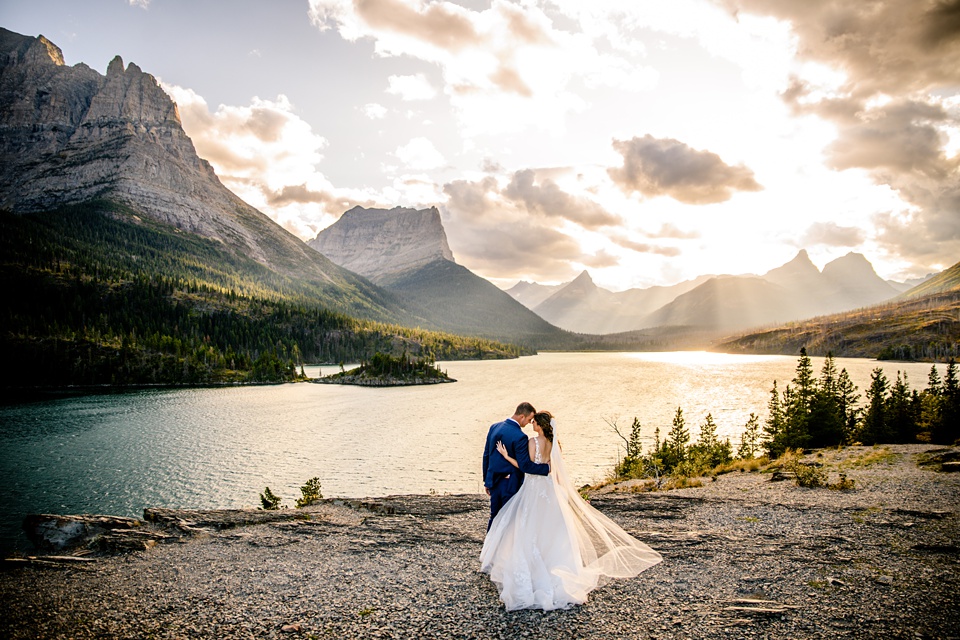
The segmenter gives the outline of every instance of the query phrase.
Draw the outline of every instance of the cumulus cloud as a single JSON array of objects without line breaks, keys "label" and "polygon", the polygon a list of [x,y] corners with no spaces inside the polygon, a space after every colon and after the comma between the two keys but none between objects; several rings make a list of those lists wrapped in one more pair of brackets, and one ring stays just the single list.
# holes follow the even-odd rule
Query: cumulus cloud
[{"label": "cumulus cloud", "polygon": [[386,92],[398,96],[403,100],[407,101],[430,100],[436,96],[436,91],[424,74],[416,74],[414,75],[391,75],[388,79],[389,86]]},{"label": "cumulus cloud", "polygon": [[565,192],[551,179],[543,179],[536,183],[536,172],[530,169],[515,172],[506,188],[502,191],[502,195],[523,206],[526,210],[547,216],[566,219],[589,229],[621,223],[621,218],[608,212],[598,204],[584,197],[574,196]]},{"label": "cumulus cloud", "polygon": [[842,71],[841,81],[825,83],[799,72],[782,99],[799,114],[814,114],[835,124],[838,137],[825,149],[826,159],[834,169],[866,169],[876,183],[891,186],[905,203],[902,211],[881,211],[875,217],[878,239],[890,254],[925,265],[953,264],[960,253],[960,168],[957,157],[947,151],[950,135],[959,136],[960,114],[947,108],[960,85],[960,0],[877,0],[867,3],[853,3],[840,0],[771,3],[763,0],[715,0],[733,11],[769,15],[789,22],[797,40],[797,56]]},{"label": "cumulus cloud", "polygon": [[586,252],[571,232],[566,232],[557,227],[571,223],[583,228],[593,228],[613,222],[617,219],[585,196],[567,193],[551,180],[537,180],[537,172],[533,170],[515,171],[503,185],[495,176],[487,176],[477,181],[459,180],[444,184],[443,191],[447,198],[445,213],[452,224],[446,225],[451,246],[462,262],[494,278],[523,278],[544,281],[555,281],[569,279],[578,273],[578,265],[600,268],[616,264],[617,258],[605,251]]},{"label": "cumulus cloud", "polygon": [[438,168],[444,166],[446,162],[444,157],[435,147],[431,141],[423,137],[418,137],[411,140],[405,145],[398,147],[395,154],[407,169],[416,170],[426,170]]},{"label": "cumulus cloud", "polygon": [[810,226],[802,237],[799,246],[804,247],[815,245],[821,245],[841,247],[854,247],[860,245],[866,238],[866,234],[863,229],[855,227],[845,227],[832,222],[817,222]]},{"label": "cumulus cloud", "polygon": [[163,84],[163,88],[177,103],[183,127],[193,142],[199,156],[209,161],[225,186],[299,237],[308,240],[354,205],[381,206],[371,194],[360,191],[335,188],[317,168],[323,157],[321,152],[328,143],[325,138],[313,132],[312,127],[295,113],[293,106],[283,94],[273,100],[255,98],[246,106],[221,105],[212,112],[203,98],[189,89]]},{"label": "cumulus cloud", "polygon": [[152,0],[128,0],[128,4],[133,7],[137,7],[145,10],[149,8],[150,2]]},{"label": "cumulus cloud", "polygon": [[751,170],[744,166],[732,166],[725,163],[717,154],[707,151],[696,150],[677,140],[668,138],[658,139],[648,134],[641,138],[634,137],[630,140],[614,140],[612,147],[624,157],[623,167],[608,169],[608,175],[627,195],[636,192],[648,197],[665,195],[687,204],[708,204],[722,202],[730,199],[735,191],[758,191],[763,188],[757,183]]}]

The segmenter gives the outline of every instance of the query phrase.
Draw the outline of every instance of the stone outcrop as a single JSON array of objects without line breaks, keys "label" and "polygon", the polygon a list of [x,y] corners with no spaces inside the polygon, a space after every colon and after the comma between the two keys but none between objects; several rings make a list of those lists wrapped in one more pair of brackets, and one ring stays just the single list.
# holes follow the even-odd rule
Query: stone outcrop
[{"label": "stone outcrop", "polygon": [[287,273],[307,271],[306,275],[323,277],[337,270],[324,261],[316,262],[313,250],[224,187],[208,162],[198,157],[192,142],[182,128],[177,107],[152,76],[131,63],[125,67],[119,55],[110,62],[105,77],[84,64],[66,66],[60,49],[43,36],[28,37],[0,28],[0,208],[17,213],[41,212],[102,198],[128,207],[138,215],[146,215],[173,226],[216,240],[264,264]]},{"label": "stone outcrop", "polygon": [[398,207],[391,209],[368,209],[358,206],[346,212],[336,223],[322,231],[308,244],[336,263],[375,282],[380,282],[390,275],[414,269],[439,259],[455,262],[438,211],[435,207],[421,210]]}]

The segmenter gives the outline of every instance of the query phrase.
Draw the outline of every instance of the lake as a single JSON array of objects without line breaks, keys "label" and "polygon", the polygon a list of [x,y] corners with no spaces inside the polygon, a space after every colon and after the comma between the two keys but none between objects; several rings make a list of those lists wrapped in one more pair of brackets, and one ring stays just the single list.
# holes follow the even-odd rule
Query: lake
[{"label": "lake", "polygon": [[[302,383],[267,386],[154,390],[64,398],[0,407],[0,482],[6,495],[0,515],[0,545],[4,551],[29,548],[19,526],[27,513],[102,513],[140,517],[144,507],[220,508],[259,506],[258,495],[267,485],[291,507],[306,479],[319,476],[325,497],[481,492],[480,460],[488,425],[511,415],[518,402],[528,401],[555,414],[568,468],[577,484],[602,479],[622,453],[622,443],[607,422],[617,423],[626,435],[634,416],[639,418],[650,443],[656,426],[666,435],[677,407],[681,406],[693,439],[708,411],[718,426],[718,434],[736,443],[751,411],[765,418],[770,389],[775,378],[781,390],[794,377],[795,357],[730,355],[704,352],[661,353],[548,353],[512,360],[439,363],[458,383],[418,387],[372,388]],[[924,389],[931,364],[877,362],[863,359],[837,359],[838,368],[846,368],[864,400],[871,370],[880,365],[892,381],[900,369],[908,372],[911,388]],[[306,367],[308,375],[318,376],[320,367]],[[817,375],[824,360],[812,358]],[[323,367],[322,374],[334,373],[334,367]]]}]

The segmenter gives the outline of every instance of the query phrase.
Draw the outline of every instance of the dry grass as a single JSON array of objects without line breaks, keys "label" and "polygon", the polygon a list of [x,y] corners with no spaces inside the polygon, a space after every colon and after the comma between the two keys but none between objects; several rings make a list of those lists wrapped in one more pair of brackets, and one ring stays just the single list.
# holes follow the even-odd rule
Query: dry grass
[{"label": "dry grass", "polygon": [[838,465],[839,469],[854,468],[852,467],[860,468],[882,463],[887,464],[892,464],[898,459],[899,454],[892,452],[888,446],[879,447],[875,445],[872,450],[865,452],[858,456],[847,458]]}]

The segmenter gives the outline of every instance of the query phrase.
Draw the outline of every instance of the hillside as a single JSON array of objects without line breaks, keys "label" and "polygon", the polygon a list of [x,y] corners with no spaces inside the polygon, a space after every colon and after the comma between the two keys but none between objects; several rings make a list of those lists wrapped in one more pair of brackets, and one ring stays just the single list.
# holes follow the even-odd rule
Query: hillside
[{"label": "hillside", "polygon": [[958,263],[947,269],[931,277],[920,284],[905,292],[896,299],[900,300],[906,300],[939,293],[944,293],[960,290],[960,261]]},{"label": "hillside", "polygon": [[825,355],[830,351],[836,356],[903,360],[944,361],[950,358],[960,358],[960,281],[957,277],[960,267],[959,263],[890,302],[854,311],[826,316],[724,339],[712,345],[715,350],[737,353],[768,353],[795,354],[804,346],[810,355]]},{"label": "hillside", "polygon": [[184,384],[289,380],[297,377],[301,363],[356,361],[377,352],[423,354],[442,359],[513,357],[531,352],[488,341],[358,319],[335,311],[336,295],[349,296],[349,291],[323,292],[310,283],[272,271],[253,260],[236,255],[221,244],[136,215],[116,203],[94,202],[41,214],[0,214],[0,280],[7,300],[0,318],[0,347],[15,366],[2,368],[1,387],[42,387],[72,385]]}]

